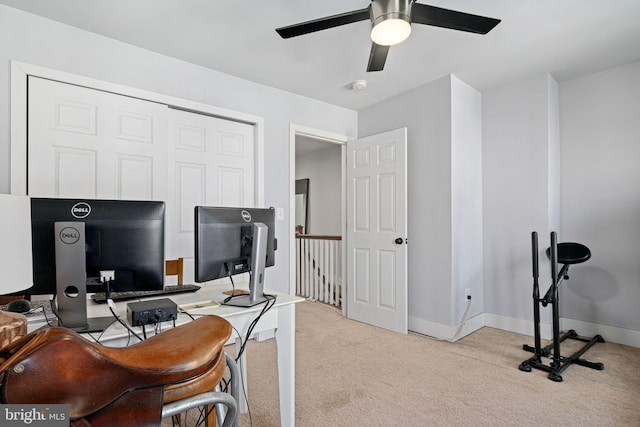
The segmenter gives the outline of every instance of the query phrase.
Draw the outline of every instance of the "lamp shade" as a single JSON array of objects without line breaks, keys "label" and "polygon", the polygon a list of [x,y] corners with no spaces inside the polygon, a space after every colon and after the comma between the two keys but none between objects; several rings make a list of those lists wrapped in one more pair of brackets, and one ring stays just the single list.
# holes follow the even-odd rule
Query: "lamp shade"
[{"label": "lamp shade", "polygon": [[31,223],[31,213],[30,200],[29,196],[0,194],[0,294],[8,294],[25,290],[33,286]]}]

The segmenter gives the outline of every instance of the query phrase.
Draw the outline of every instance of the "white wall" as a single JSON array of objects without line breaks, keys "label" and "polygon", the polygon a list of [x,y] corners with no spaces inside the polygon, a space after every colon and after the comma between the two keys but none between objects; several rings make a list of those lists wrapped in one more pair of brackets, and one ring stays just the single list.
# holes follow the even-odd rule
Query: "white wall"
[{"label": "white wall", "polygon": [[407,164],[408,178],[408,309],[410,330],[443,338],[452,336],[452,327],[459,323],[465,307],[464,289],[470,287],[477,298],[474,302],[472,315],[483,312],[482,291],[482,272],[481,141],[481,112],[480,93],[453,76],[448,76],[395,97],[361,112],[359,116],[359,135],[364,136],[402,127],[408,128]]},{"label": "white wall", "polygon": [[352,137],[357,135],[357,112],[254,83],[141,49],[107,38],[4,6],[0,6],[0,64],[0,121],[0,192],[8,194],[10,187],[10,129],[9,90],[10,86],[9,61],[15,60],[177,97],[263,117],[265,125],[265,205],[285,208],[285,221],[278,221],[276,235],[280,238],[276,266],[270,269],[267,278],[269,287],[288,292],[289,270],[288,224],[289,186],[289,124],[294,123]]},{"label": "white wall", "polygon": [[472,300],[468,315],[473,316],[484,312],[483,261],[482,162],[482,98],[480,92],[452,75],[451,88],[452,110],[451,127],[452,131],[451,142],[451,171],[452,253],[452,317],[449,324],[454,325],[461,321],[466,306],[465,289],[469,289]]},{"label": "white wall", "polygon": [[305,230],[305,234],[341,236],[342,230],[341,222],[342,218],[342,173],[341,156],[342,146],[338,144],[326,143],[327,147],[296,158],[296,179],[309,178],[309,201],[308,212],[309,230]]},{"label": "white wall", "polygon": [[593,258],[574,270],[561,295],[563,317],[637,331],[636,336],[640,339],[640,161],[640,61],[569,81],[560,84],[560,104],[562,151],[561,187],[563,240],[582,242],[590,248]]},{"label": "white wall", "polygon": [[[592,250],[590,261],[570,267],[570,280],[564,281],[560,288],[562,329],[574,328],[582,335],[602,334],[606,340],[640,346],[640,319],[637,306],[640,299],[640,189],[639,146],[640,124],[640,61],[558,84],[548,75],[539,75],[483,93],[483,152],[485,320],[488,325],[530,334],[533,330],[532,274],[530,232],[539,231],[541,292],[545,293],[551,282],[549,263],[543,252],[549,244],[549,231],[557,231],[559,242],[572,241],[584,244]],[[549,333],[550,309],[542,308],[543,335]]]},{"label": "white wall", "polygon": [[[602,334],[607,340],[640,346],[640,319],[637,308],[640,297],[640,170],[638,166],[640,125],[640,66],[638,62],[558,84],[549,74],[540,74],[482,93],[482,248],[481,253],[484,296],[482,324],[532,335],[533,329],[531,231],[539,232],[540,281],[542,293],[550,286],[550,266],[544,251],[549,244],[549,232],[558,231],[559,241],[578,241],[592,248],[593,257],[588,262],[571,267],[569,280],[561,286],[561,315],[564,329],[575,328],[584,335]],[[464,211],[456,209],[456,203],[466,203],[464,190],[476,185],[469,178],[457,181],[457,168],[465,168],[465,155],[478,146],[472,141],[473,130],[465,140],[469,145],[457,145],[457,136],[477,126],[473,121],[477,97],[469,87],[457,93],[456,77],[440,79],[359,113],[359,135],[366,135],[404,126],[409,129],[409,329],[438,330],[438,325],[447,325],[459,315],[458,293],[464,290],[457,272],[460,262],[468,259],[461,236],[468,235],[468,229],[456,225]],[[551,312],[542,308],[542,333],[548,337]],[[467,279],[462,281],[473,287],[472,269],[466,269]]]},{"label": "white wall", "polygon": [[451,187],[450,146],[451,131],[450,124],[450,77],[445,77],[409,92],[399,95],[360,112],[358,121],[360,137],[403,127],[407,127],[408,221],[408,301],[409,329],[416,330],[414,323],[426,320],[440,324],[448,324],[451,314],[450,300],[451,296],[451,247],[450,232],[451,212],[450,191]]},{"label": "white wall", "polygon": [[[554,174],[552,163],[558,138],[554,135],[553,124],[549,117],[554,115],[557,95],[554,91],[555,83],[549,75],[543,74],[483,93],[483,169],[484,265],[485,309],[489,313],[508,322],[514,319],[531,320],[533,315],[532,280],[531,232],[538,231],[540,249],[547,247],[552,224],[550,219],[557,216],[557,203],[552,203],[554,184],[549,181]],[[540,268],[541,284],[546,282],[550,275],[548,261],[540,254]],[[526,327],[518,332],[531,334],[533,330],[527,322]],[[510,329],[518,329],[517,324],[503,325]]]}]

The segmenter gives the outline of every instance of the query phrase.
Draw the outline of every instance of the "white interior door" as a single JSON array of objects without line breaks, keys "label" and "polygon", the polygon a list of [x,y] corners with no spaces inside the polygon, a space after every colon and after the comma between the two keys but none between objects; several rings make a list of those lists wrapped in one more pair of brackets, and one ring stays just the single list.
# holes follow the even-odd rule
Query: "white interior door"
[{"label": "white interior door", "polygon": [[406,127],[347,143],[347,300],[347,317],[356,320],[402,333],[407,333],[407,247],[406,146],[407,136]]}]

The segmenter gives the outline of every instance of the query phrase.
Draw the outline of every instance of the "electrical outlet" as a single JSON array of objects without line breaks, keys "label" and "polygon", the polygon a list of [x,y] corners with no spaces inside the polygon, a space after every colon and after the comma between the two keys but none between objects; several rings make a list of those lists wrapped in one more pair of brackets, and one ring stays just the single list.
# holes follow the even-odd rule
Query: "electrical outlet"
[{"label": "electrical outlet", "polygon": [[465,300],[467,300],[471,299],[471,289],[469,288],[465,288]]}]

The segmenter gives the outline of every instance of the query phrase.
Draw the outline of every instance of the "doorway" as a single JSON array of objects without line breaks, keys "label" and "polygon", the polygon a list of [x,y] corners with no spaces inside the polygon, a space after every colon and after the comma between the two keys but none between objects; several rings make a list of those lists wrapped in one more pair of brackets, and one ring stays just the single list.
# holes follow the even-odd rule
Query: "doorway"
[{"label": "doorway", "polygon": [[[291,125],[290,138],[290,294],[296,294],[301,263],[308,262],[312,264],[311,273],[307,272],[308,286],[318,295],[333,297],[332,290],[338,288],[342,314],[349,318],[403,333],[407,332],[407,250],[406,161],[407,129],[403,128],[351,141],[347,148],[347,137],[342,137],[315,130]],[[326,287],[325,277],[316,266],[322,263],[323,255],[314,256],[315,246],[311,250],[309,256],[305,253],[297,260],[301,251],[297,244],[300,239],[295,234],[295,178],[304,178],[296,174],[296,148],[299,143],[301,149],[306,144],[341,144],[340,166],[341,212],[340,229],[341,241],[339,282],[336,288]],[[355,220],[347,235],[347,214],[350,221]],[[357,259],[347,257],[347,252],[358,255]],[[361,214],[355,215],[353,210],[356,206]],[[310,232],[314,233],[312,223]],[[317,291],[324,286],[324,291]]]},{"label": "doorway", "polygon": [[[296,294],[297,267],[296,262],[296,179],[309,179],[307,199],[310,206],[308,226],[304,233],[316,234],[338,233],[343,237],[346,231],[345,190],[345,169],[347,136],[291,124],[290,129],[290,207],[289,211],[290,261],[290,294]],[[318,210],[313,208],[314,201],[313,197],[316,195],[316,206],[323,204],[322,198],[330,197],[318,190],[318,185],[322,185],[319,179],[307,176],[302,176],[296,173],[296,154],[300,156],[315,157],[330,162],[339,162],[339,165],[330,164],[331,174],[339,173],[339,177],[331,176],[332,180],[339,179],[339,193],[337,199],[333,193],[334,200],[338,199],[339,207],[332,212],[339,218],[319,218]],[[345,265],[343,251],[339,263]],[[344,277],[339,277],[339,283],[345,283]],[[339,152],[336,156],[335,145],[339,146]],[[342,304],[343,315],[346,311],[345,304]],[[316,212],[316,217],[314,222],[314,212]]]}]

